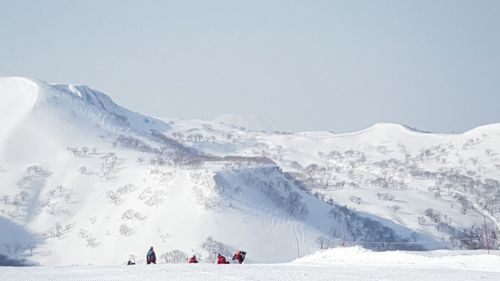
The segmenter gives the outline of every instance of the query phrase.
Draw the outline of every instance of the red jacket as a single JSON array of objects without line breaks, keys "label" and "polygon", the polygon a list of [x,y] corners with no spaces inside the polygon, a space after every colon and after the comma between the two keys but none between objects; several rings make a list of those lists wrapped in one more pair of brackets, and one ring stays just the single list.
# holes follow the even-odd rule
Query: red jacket
[{"label": "red jacket", "polygon": [[225,257],[221,255],[219,255],[217,259],[217,264],[227,264],[230,262],[227,262]]},{"label": "red jacket", "polygon": [[237,260],[239,264],[242,264],[243,260],[244,261],[246,253],[247,252],[238,250],[234,255],[232,259],[235,260]]},{"label": "red jacket", "polygon": [[195,258],[194,256],[190,258],[188,262],[189,263],[198,263],[198,262],[196,258],[196,256]]},{"label": "red jacket", "polygon": [[242,263],[244,259],[242,255],[239,253],[238,253],[233,256],[233,260],[237,260],[240,264]]}]

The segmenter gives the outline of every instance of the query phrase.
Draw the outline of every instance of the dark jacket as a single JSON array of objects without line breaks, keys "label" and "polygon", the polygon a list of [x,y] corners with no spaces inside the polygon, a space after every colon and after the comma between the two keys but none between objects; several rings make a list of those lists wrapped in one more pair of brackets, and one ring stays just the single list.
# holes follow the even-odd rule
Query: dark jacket
[{"label": "dark jacket", "polygon": [[154,248],[150,248],[150,249],[147,254],[147,264],[154,263],[156,263],[156,255],[153,249]]},{"label": "dark jacket", "polygon": [[232,258],[232,260],[237,260],[239,264],[242,264],[243,260],[244,261],[246,254],[246,253],[247,252],[243,251],[238,250],[234,255]]}]

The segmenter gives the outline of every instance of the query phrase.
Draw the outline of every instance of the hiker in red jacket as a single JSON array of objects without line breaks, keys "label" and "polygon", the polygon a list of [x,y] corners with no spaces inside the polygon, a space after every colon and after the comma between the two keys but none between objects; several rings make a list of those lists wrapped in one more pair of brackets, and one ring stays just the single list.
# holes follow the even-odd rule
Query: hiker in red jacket
[{"label": "hiker in red jacket", "polygon": [[198,263],[198,262],[195,255],[194,255],[189,259],[188,263]]},{"label": "hiker in red jacket", "polygon": [[217,260],[217,264],[229,264],[229,262],[227,262],[225,257],[219,254],[218,253]]},{"label": "hiker in red jacket", "polygon": [[239,264],[242,264],[245,258],[246,254],[246,252],[244,251],[239,250],[233,255],[232,260],[237,260]]}]

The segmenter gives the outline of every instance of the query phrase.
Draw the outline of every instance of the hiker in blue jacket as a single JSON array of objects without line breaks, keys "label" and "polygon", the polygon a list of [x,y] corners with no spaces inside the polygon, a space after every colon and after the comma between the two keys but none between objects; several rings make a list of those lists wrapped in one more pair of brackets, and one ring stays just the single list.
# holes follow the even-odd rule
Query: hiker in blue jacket
[{"label": "hiker in blue jacket", "polygon": [[152,264],[156,264],[156,255],[154,251],[152,245],[151,247],[147,253],[147,264],[154,263]]}]

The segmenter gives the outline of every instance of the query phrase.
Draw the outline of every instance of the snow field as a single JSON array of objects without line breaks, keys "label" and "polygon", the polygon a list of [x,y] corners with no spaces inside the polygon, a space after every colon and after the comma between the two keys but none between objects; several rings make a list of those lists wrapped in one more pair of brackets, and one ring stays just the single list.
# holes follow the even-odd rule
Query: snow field
[{"label": "snow field", "polygon": [[377,280],[394,281],[398,280],[411,281],[431,280],[442,281],[469,280],[498,280],[500,276],[500,251],[487,255],[483,252],[465,251],[401,252],[373,252],[357,247],[331,249],[307,256],[287,264],[233,264],[227,265],[205,264],[171,264],[120,266],[94,266],[30,267],[21,268],[5,267],[0,270],[0,279],[10,281],[90,281],[119,280],[124,281],[141,280],[167,280],[190,281],[202,280],[207,281],[241,280],[290,281],[302,280],[329,281],[368,281]]},{"label": "snow field", "polygon": [[470,271],[485,271],[500,272],[500,251],[491,251],[489,255],[485,250],[471,251],[450,251],[444,250],[413,252],[405,251],[397,251],[375,252],[356,246],[357,247],[339,248],[334,248],[318,252],[293,261],[294,264],[311,264],[338,265],[367,264],[365,265],[391,267],[395,266],[437,268],[449,268]]}]

